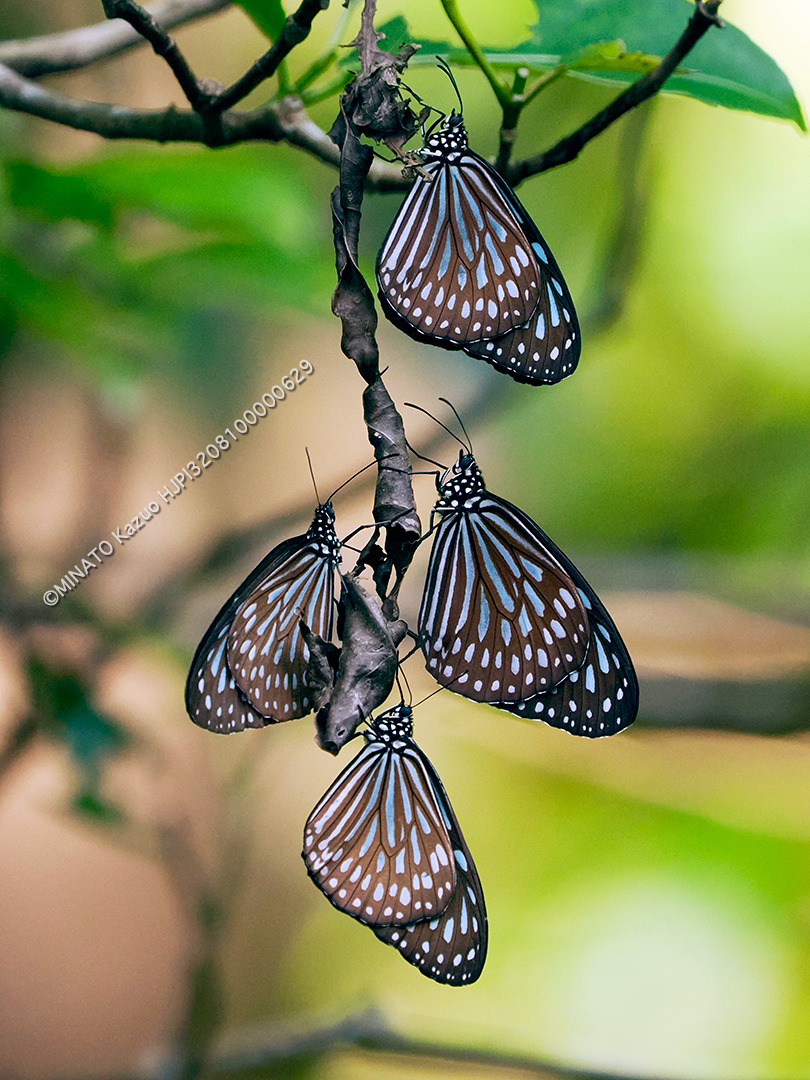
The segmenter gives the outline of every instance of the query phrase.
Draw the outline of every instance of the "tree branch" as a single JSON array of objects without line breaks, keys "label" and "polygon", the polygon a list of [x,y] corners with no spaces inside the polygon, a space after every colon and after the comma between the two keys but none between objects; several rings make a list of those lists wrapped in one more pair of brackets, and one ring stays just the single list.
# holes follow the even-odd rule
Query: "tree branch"
[{"label": "tree branch", "polygon": [[394,1055],[412,1062],[419,1058],[434,1062],[444,1062],[454,1066],[473,1065],[510,1074],[518,1072],[548,1080],[643,1080],[634,1076],[572,1067],[539,1058],[505,1052],[481,1050],[410,1038],[393,1031],[378,1010],[371,1008],[355,1016],[349,1016],[335,1024],[313,1029],[304,1033],[283,1033],[247,1044],[243,1049],[212,1055],[206,1065],[212,1073],[238,1074],[270,1069],[278,1063],[291,1063],[297,1060],[321,1058],[334,1049],[356,1048],[370,1053]]},{"label": "tree branch", "polygon": [[290,51],[308,36],[315,16],[328,7],[329,0],[303,0],[297,11],[288,17],[277,41],[251,68],[247,73],[227,90],[213,80],[199,80],[174,40],[150,13],[133,0],[102,0],[105,12],[110,19],[120,18],[126,21],[151,44],[155,53],[166,61],[192,108],[202,118],[205,144],[214,148],[225,144],[222,115],[226,110],[244,98],[264,80],[274,74]]},{"label": "tree branch", "polygon": [[[123,106],[77,99],[42,87],[0,63],[0,106],[80,130],[91,132],[109,140],[142,140],[162,143],[189,142],[212,146],[227,146],[249,141],[288,142],[335,167],[339,165],[339,150],[323,130],[308,117],[299,97],[289,97],[249,112],[228,111],[222,115],[220,128],[214,133],[207,129],[199,114],[171,106],[163,110],[138,110]],[[406,192],[411,184],[402,178],[400,166],[375,157],[371,165],[366,185],[369,190],[384,192]]]},{"label": "tree branch", "polygon": [[[144,38],[127,24],[106,21],[101,23],[57,34],[47,35],[25,40],[11,40],[0,42],[0,63],[29,78],[35,78],[80,69],[144,43]],[[164,0],[145,10],[167,30],[220,11],[230,6],[231,0]]]},{"label": "tree branch", "polygon": [[568,162],[576,158],[585,145],[600,134],[618,118],[656,93],[684,58],[711,27],[723,25],[716,12],[722,0],[699,0],[683,34],[657,67],[637,80],[604,109],[574,132],[543,153],[514,163],[504,176],[513,188],[527,178]]},{"label": "tree branch", "polygon": [[129,23],[152,47],[156,55],[164,59],[170,68],[188,101],[195,111],[203,112],[207,98],[202,86],[174,40],[151,13],[132,0],[102,0],[105,13],[108,19],[119,18]]},{"label": "tree branch", "polygon": [[89,131],[111,140],[143,139],[160,143],[185,141],[202,143],[209,146],[223,146],[251,140],[278,141],[285,139],[287,135],[270,107],[250,113],[226,113],[221,118],[221,126],[215,137],[207,130],[202,117],[195,112],[176,109],[173,105],[163,110],[137,110],[122,106],[77,99],[46,89],[23,77],[4,65],[0,65],[0,105],[75,129]]},{"label": "tree branch", "polygon": [[219,95],[212,107],[218,111],[226,110],[242,100],[265,79],[274,74],[279,65],[292,49],[303,41],[309,34],[313,20],[318,13],[328,8],[329,0],[303,0],[298,10],[288,17],[276,42],[238,81]]}]

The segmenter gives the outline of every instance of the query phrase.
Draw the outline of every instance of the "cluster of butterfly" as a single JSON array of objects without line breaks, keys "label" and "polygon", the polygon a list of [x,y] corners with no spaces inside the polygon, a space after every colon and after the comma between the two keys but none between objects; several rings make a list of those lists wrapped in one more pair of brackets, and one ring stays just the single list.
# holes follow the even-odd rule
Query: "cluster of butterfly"
[{"label": "cluster of butterfly", "polygon": [[[428,670],[441,685],[471,699],[587,737],[612,735],[634,721],[639,700],[635,672],[620,634],[598,597],[567,557],[524,512],[486,489],[473,455],[464,448],[454,466],[437,481],[436,524],[418,623],[418,638]],[[437,773],[413,740],[410,709],[403,705],[367,722],[364,748],[326,793],[307,822],[303,854],[313,880],[335,906],[363,922],[431,978],[448,983],[469,983],[479,975],[486,952],[485,903],[473,862]],[[275,547],[219,611],[195,653],[186,685],[186,706],[193,721],[212,731],[226,733],[302,717],[314,708],[306,676],[310,653],[301,631],[302,622],[326,641],[331,641],[340,545],[330,500],[318,507],[308,531]]]},{"label": "cluster of butterfly", "polygon": [[[437,478],[438,496],[431,518],[433,541],[418,621],[418,639],[428,670],[441,685],[465,697],[587,737],[609,736],[633,723],[638,707],[638,683],[625,645],[602,603],[570,560],[523,511],[487,490],[470,449],[465,445],[456,464]],[[427,134],[416,179],[385,240],[376,266],[380,298],[388,318],[415,339],[483,358],[522,383],[554,383],[573,372],[580,354],[579,329],[571,297],[551,252],[520,202],[489,164],[469,149],[461,116],[452,113],[438,131]],[[486,957],[487,927],[484,897],[475,866],[437,772],[413,740],[411,708],[402,704],[366,721],[363,748],[324,795],[306,822],[303,855],[310,876],[335,907],[364,923],[426,975],[442,983],[463,984],[477,980]],[[318,506],[308,532],[277,545],[223,606],[197,649],[187,681],[186,702],[191,719],[210,730],[226,733],[302,717],[315,707],[307,676],[310,653],[302,628],[331,643],[340,546],[330,500]]]}]

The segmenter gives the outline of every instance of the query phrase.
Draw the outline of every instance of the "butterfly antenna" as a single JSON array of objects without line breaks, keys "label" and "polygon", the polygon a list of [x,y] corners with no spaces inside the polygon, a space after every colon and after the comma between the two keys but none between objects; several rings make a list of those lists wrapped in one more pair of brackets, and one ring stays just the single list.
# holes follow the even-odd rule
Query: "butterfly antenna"
[{"label": "butterfly antenna", "polygon": [[[405,439],[406,447],[418,458],[434,465],[444,472],[447,467],[421,454]],[[417,475],[419,474],[412,473],[412,475]]]},{"label": "butterfly antenna", "polygon": [[[451,685],[449,682],[446,686],[441,686],[427,695],[418,702],[417,702],[411,707],[415,709],[434,696],[440,693],[445,689],[449,689]],[[459,676],[456,676],[451,682],[456,680]]]},{"label": "butterfly antenna", "polygon": [[399,85],[412,95],[417,102],[424,107],[427,107],[431,112],[435,112],[441,116],[445,115],[437,108],[428,103],[406,83],[400,81]]},{"label": "butterfly antenna", "polygon": [[[463,447],[465,451],[470,452],[470,450],[456,434],[443,423],[425,409],[420,406],[407,402],[403,403],[408,407],[413,408],[425,414],[444,430]],[[423,459],[427,461],[431,459]]]},{"label": "butterfly antenna", "polygon": [[405,703],[405,696],[400,678],[400,673],[404,681],[407,692],[409,707],[412,703],[412,692],[407,677],[399,664],[396,674],[396,681],[402,702]]},{"label": "butterfly antenna", "polygon": [[323,505],[321,502],[318,491],[310,454],[308,447],[305,447],[305,451],[308,463],[308,465],[315,492],[318,505]]},{"label": "butterfly antenna", "polygon": [[438,400],[444,403],[451,409],[457,420],[467,440],[470,454],[472,452],[472,446],[470,438],[465,426],[458,412],[453,404],[447,399],[440,397]]},{"label": "butterfly antenna", "polygon": [[463,115],[463,104],[459,89],[448,63],[441,57],[437,57],[437,63],[439,67],[448,77],[453,87],[459,103],[460,109],[460,115]]},{"label": "butterfly antenna", "polygon": [[346,486],[365,471],[390,457],[397,456],[392,453],[384,456],[379,459],[376,458],[358,470],[332,492],[327,501],[331,502],[335,495]]}]

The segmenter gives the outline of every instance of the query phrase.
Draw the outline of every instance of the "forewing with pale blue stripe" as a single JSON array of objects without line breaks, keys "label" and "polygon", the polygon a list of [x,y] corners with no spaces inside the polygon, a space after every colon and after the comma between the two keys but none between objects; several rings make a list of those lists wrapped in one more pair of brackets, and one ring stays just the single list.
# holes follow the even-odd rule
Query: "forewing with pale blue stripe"
[{"label": "forewing with pale blue stripe", "polygon": [[253,708],[273,723],[305,716],[312,710],[313,701],[305,680],[310,653],[301,633],[302,619],[312,632],[327,641],[331,640],[333,623],[335,574],[339,561],[339,544],[334,529],[334,516],[329,503],[318,511],[302,543],[287,559],[274,566],[243,600],[234,616],[228,638],[228,664],[237,685]]},{"label": "forewing with pale blue stripe", "polygon": [[517,703],[551,689],[578,670],[584,662],[591,632],[585,605],[568,570],[557,557],[559,550],[530,518],[510,503],[487,491],[472,455],[462,453],[450,479],[442,484],[434,512],[439,515],[419,616],[419,639],[429,672],[443,685],[468,698],[497,705]]},{"label": "forewing with pale blue stripe", "polygon": [[334,579],[339,560],[339,543],[334,528],[334,515],[330,502],[319,506],[307,532],[278,544],[248,576],[217,614],[195,652],[186,683],[186,707],[194,723],[218,733],[229,733],[306,715],[312,708],[312,699],[304,678],[309,656],[299,630],[302,615],[312,630],[327,641],[331,638],[334,601]]},{"label": "forewing with pale blue stripe", "polygon": [[447,908],[456,887],[455,859],[443,808],[425,765],[425,759],[412,740],[411,712],[407,706],[400,706],[368,722],[364,747],[323,796],[305,824],[303,856],[312,880],[338,909],[371,926],[406,925],[440,915]]}]

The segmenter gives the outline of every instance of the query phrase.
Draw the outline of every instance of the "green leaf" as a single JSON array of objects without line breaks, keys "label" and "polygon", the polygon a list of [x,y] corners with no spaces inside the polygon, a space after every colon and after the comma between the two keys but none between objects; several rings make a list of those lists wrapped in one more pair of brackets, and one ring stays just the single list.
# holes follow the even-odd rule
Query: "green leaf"
[{"label": "green leaf", "polygon": [[109,228],[112,223],[112,210],[106,198],[79,176],[68,175],[56,178],[54,174],[28,161],[11,161],[6,166],[9,199],[16,208],[37,219],[50,222],[72,219]]},{"label": "green leaf", "polygon": [[96,711],[91,705],[84,687],[75,676],[52,671],[36,661],[31,661],[31,680],[34,693],[36,710],[45,728],[66,745],[77,763],[82,767],[94,770],[108,757],[122,751],[130,743],[130,737],[124,728],[114,720]]},{"label": "green leaf", "polygon": [[[688,0],[582,0],[535,0],[539,18],[528,41],[508,50],[492,49],[482,44],[488,62],[497,68],[525,66],[536,72],[544,72],[564,63],[572,76],[628,84],[627,74],[647,70],[678,41],[695,6]],[[801,108],[787,77],[772,58],[734,26],[728,23],[721,29],[711,28],[685,59],[681,67],[664,83],[663,92],[684,94],[707,103],[788,120],[807,130]],[[424,41],[415,62],[433,62],[432,57],[441,53],[454,63],[471,64],[470,55],[447,42]],[[612,55],[611,45],[622,41],[622,54]],[[602,62],[598,61],[600,48],[604,49]]]},{"label": "green leaf", "polygon": [[190,384],[205,401],[221,380],[223,357],[228,357],[230,389],[239,392],[238,374],[247,362],[247,328],[250,318],[277,315],[282,307],[312,310],[330,290],[330,261],[324,258],[327,235],[308,189],[294,169],[268,154],[265,147],[243,146],[215,154],[205,150],[128,150],[59,168],[11,159],[5,163],[5,186],[11,209],[5,251],[0,232],[0,278],[5,283],[0,312],[4,327],[21,327],[48,341],[61,343],[76,362],[102,381],[135,380],[154,367]]},{"label": "green leaf", "polygon": [[280,0],[238,0],[238,6],[242,8],[255,24],[272,42],[276,41],[283,27],[287,17]]}]

